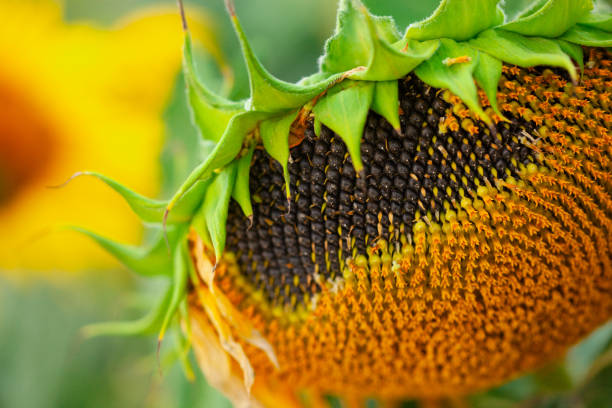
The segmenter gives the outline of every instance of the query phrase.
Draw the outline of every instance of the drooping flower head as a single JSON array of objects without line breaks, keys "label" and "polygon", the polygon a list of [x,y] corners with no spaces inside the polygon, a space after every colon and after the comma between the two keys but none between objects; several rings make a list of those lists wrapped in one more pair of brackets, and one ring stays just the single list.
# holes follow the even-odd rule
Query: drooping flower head
[{"label": "drooping flower head", "polygon": [[540,1],[509,22],[495,0],[444,0],[431,17],[399,33],[391,19],[373,16],[358,0],[341,1],[336,31],[328,41],[317,73],[294,84],[274,79],[253,54],[231,2],[227,6],[242,47],[252,91],[247,100],[232,101],[211,93],[197,78],[187,32],[183,60],[193,122],[202,136],[202,162],[168,202],[147,200],[109,181],[144,221],[160,226],[157,243],[139,252],[90,234],[137,273],[172,277],[166,295],[152,314],[139,322],[104,326],[107,331],[159,330],[162,334],[178,314],[207,378],[237,403],[289,406],[299,390],[313,397],[330,392],[352,398],[372,396],[391,398],[460,395],[497,384],[548,361],[612,316],[612,169],[610,92],[612,63],[605,47],[612,46],[612,15],[593,12],[591,1]]}]

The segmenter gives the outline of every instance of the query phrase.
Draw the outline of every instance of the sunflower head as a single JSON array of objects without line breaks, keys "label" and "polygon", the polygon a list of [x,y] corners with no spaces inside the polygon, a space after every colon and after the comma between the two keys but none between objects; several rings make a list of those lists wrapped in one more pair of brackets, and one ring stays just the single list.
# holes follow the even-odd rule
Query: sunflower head
[{"label": "sunflower head", "polygon": [[591,1],[539,1],[509,22],[495,0],[444,0],[430,17],[399,32],[391,18],[374,16],[357,0],[340,1],[336,32],[327,42],[316,73],[293,84],[271,76],[254,55],[231,2],[227,7],[242,47],[252,92],[247,100],[233,101],[210,92],[197,78],[189,32],[185,35],[184,66],[191,117],[201,136],[201,162],[169,201],[150,201],[99,175],[125,198],[143,221],[161,226],[155,245],[137,252],[96,235],[89,234],[135,271],[148,275],[167,274],[171,279],[166,295],[142,326],[125,324],[102,327],[112,331],[164,330],[179,317],[208,379],[239,403],[260,402],[271,405],[269,391],[288,392],[275,403],[286,407],[299,390],[314,396],[332,392],[352,398],[436,397],[463,394],[491,386],[551,360],[612,315],[612,193],[611,113],[608,90],[612,81],[611,62],[605,47],[612,45],[611,15],[593,12]]}]

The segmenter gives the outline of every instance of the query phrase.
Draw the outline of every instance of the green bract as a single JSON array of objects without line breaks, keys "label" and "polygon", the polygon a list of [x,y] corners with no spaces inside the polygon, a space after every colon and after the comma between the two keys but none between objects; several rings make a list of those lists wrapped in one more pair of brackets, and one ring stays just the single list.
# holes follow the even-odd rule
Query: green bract
[{"label": "green bract", "polygon": [[186,30],[184,49],[184,72],[192,121],[201,136],[202,150],[201,162],[169,201],[150,200],[99,174],[90,173],[114,189],[125,199],[142,221],[156,230],[151,243],[144,248],[121,245],[88,231],[81,230],[137,273],[147,276],[167,275],[171,282],[162,299],[149,315],[135,322],[98,324],[87,329],[88,334],[128,334],[161,331],[160,338],[185,300],[187,278],[193,275],[191,261],[187,253],[187,235],[192,227],[213,251],[218,262],[224,250],[228,206],[231,198],[238,202],[247,217],[253,217],[249,187],[249,170],[254,148],[263,148],[283,166],[288,200],[291,196],[287,167],[290,160],[289,135],[293,127],[312,117],[316,135],[323,124],[338,134],[346,144],[356,171],[361,171],[360,143],[367,114],[371,109],[381,115],[400,133],[397,80],[413,71],[422,80],[431,86],[450,90],[485,122],[492,122],[481,106],[477,86],[486,94],[494,111],[501,116],[496,98],[503,62],[526,67],[541,65],[562,67],[577,81],[575,63],[582,67],[582,46],[612,47],[612,14],[594,14],[592,0],[550,0],[538,1],[512,21],[506,21],[497,0],[444,0],[429,18],[409,26],[402,37],[391,18],[373,16],[359,0],[341,0],[334,34],[327,42],[316,73],[295,83],[282,82],[268,72],[254,54],[230,2],[228,9],[241,45],[249,77],[250,98],[234,102],[211,92],[198,79],[193,59],[190,35]]}]

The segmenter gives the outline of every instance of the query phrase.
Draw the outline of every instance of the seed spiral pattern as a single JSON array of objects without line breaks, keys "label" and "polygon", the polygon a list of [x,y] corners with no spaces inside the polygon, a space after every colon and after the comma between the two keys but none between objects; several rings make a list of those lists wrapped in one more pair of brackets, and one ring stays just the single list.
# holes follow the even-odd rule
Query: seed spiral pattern
[{"label": "seed spiral pattern", "polygon": [[[510,122],[496,118],[497,132],[492,133],[453,95],[428,88],[410,76],[401,83],[402,135],[395,134],[381,119],[372,114],[362,140],[366,177],[355,176],[344,149],[331,132],[323,130],[319,139],[308,130],[301,145],[293,150],[292,183],[295,204],[287,214],[280,169],[261,153],[254,161],[251,187],[256,196],[255,224],[250,231],[235,208],[230,213],[228,245],[231,251],[217,270],[219,287],[269,341],[278,355],[280,370],[275,370],[260,350],[244,345],[260,381],[281,390],[307,389],[359,397],[433,397],[462,394],[491,386],[548,361],[612,316],[612,148],[610,93],[612,86],[611,60],[603,50],[589,49],[581,82],[575,85],[556,70],[504,66],[497,102]],[[203,313],[192,296],[192,313]]]},{"label": "seed spiral pattern", "polygon": [[[374,113],[369,116],[361,147],[365,173],[358,178],[346,148],[341,138],[323,125],[319,138],[315,134],[311,122],[300,145],[292,149],[292,161],[289,167],[293,197],[289,212],[283,183],[282,168],[262,150],[257,151],[251,170],[251,190],[254,196],[254,224],[252,228],[236,203],[231,206],[228,227],[228,249],[238,255],[248,277],[253,284],[263,289],[268,300],[273,303],[295,306],[304,296],[316,293],[320,288],[314,279],[316,275],[333,279],[341,273],[341,266],[345,260],[358,254],[366,254],[367,249],[382,239],[394,246],[401,244],[400,237],[412,228],[418,213],[425,217],[429,212],[432,221],[439,221],[442,213],[453,203],[461,202],[461,193],[475,192],[478,186],[494,183],[495,178],[518,177],[518,163],[528,164],[533,161],[532,150],[511,136],[532,127],[523,120],[512,123],[499,123],[493,134],[487,127],[476,131],[472,119],[463,120],[462,126],[453,127],[444,134],[439,134],[440,120],[453,105],[443,100],[444,96],[412,75],[400,82],[401,108],[401,133],[395,132],[385,119]],[[460,117],[469,111],[458,103],[455,110]]]}]

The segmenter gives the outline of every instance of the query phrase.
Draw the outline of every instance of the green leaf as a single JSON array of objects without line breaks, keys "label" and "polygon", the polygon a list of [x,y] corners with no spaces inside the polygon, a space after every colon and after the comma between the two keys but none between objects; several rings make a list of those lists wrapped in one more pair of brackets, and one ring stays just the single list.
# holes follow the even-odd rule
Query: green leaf
[{"label": "green leaf", "polygon": [[186,33],[183,52],[183,65],[185,80],[187,87],[187,97],[192,119],[202,137],[207,140],[218,141],[225,129],[230,119],[240,111],[244,109],[244,101],[240,102],[233,102],[215,94],[204,87],[198,79],[192,53],[192,45],[190,35]]},{"label": "green leaf", "polygon": [[541,4],[539,8],[530,10],[528,14],[524,15],[513,21],[500,26],[499,28],[509,31],[528,36],[534,36],[555,38],[561,35],[587,14],[593,7],[592,0],[549,0]]},{"label": "green leaf", "polygon": [[[158,231],[154,237],[151,244],[145,247],[122,244],[116,242],[88,230],[78,227],[71,227],[69,228],[87,236],[97,243],[101,247],[113,256],[125,266],[132,271],[143,276],[150,276],[169,275],[172,270],[172,263],[168,253],[168,248],[162,232]],[[184,236],[185,227],[172,227],[167,229],[167,239],[171,246],[180,241]]]},{"label": "green leaf", "polygon": [[612,47],[612,33],[595,28],[578,24],[573,27],[564,34],[560,39],[579,45],[597,47]]},{"label": "green leaf", "polygon": [[467,40],[474,37],[478,33],[503,22],[503,12],[497,6],[498,0],[470,0],[469,3],[464,0],[443,0],[439,6],[430,17],[420,22],[411,24],[407,29],[405,34],[405,38],[420,40],[428,40],[444,38],[450,38],[458,41]]},{"label": "green leaf", "polygon": [[313,124],[313,128],[314,132],[317,137],[320,137],[321,129],[321,125],[322,127],[321,121],[315,116]]},{"label": "green leaf", "polygon": [[392,126],[396,131],[400,132],[399,109],[398,82],[397,79],[392,81],[386,81],[376,82],[373,99],[371,107],[372,110],[385,118]]},{"label": "green leaf", "polygon": [[423,42],[412,40],[405,40],[393,45],[379,38],[375,24],[375,20],[369,13],[365,7],[361,6],[361,11],[367,24],[367,28],[372,41],[372,46],[369,60],[365,69],[349,76],[348,78],[374,81],[395,80],[404,76],[411,71],[426,59],[430,58],[437,49],[440,43],[436,40]]},{"label": "green leaf", "polygon": [[249,75],[250,93],[250,97],[248,105],[248,110],[268,112],[279,112],[289,109],[297,108],[309,101],[329,87],[334,81],[338,79],[338,76],[328,76],[321,81],[310,85],[289,83],[276,78],[265,69],[253,52],[240,23],[232,8],[230,10],[231,18],[241,46],[247,69]]},{"label": "green leaf", "polygon": [[[485,114],[480,105],[477,89],[472,76],[478,61],[478,51],[469,46],[464,43],[458,43],[449,39],[442,39],[440,47],[434,56],[419,66],[415,71],[416,75],[422,80],[433,87],[449,89],[453,93],[462,99],[465,104],[473,111],[479,115],[481,119],[487,123],[491,123],[491,119]],[[469,61],[448,65],[448,59],[463,58],[468,57]]]},{"label": "green leaf", "polygon": [[361,139],[367,116],[373,97],[374,83],[365,81],[356,81],[346,80],[332,88],[324,97],[320,99],[313,109],[315,116],[324,124],[340,136],[347,146],[355,168],[358,173],[364,168],[361,160],[360,147]]},{"label": "green leaf", "polygon": [[437,42],[430,42],[422,43],[415,41],[406,46],[406,42],[395,44],[398,40],[398,34],[391,19],[372,16],[363,4],[356,0],[343,0],[340,5],[336,31],[333,37],[328,40],[325,47],[325,53],[321,60],[320,67],[322,72],[334,73],[345,72],[358,67],[364,67],[348,77],[354,79],[378,81],[398,79],[414,69],[419,64],[433,54],[437,47]]},{"label": "green leaf", "polygon": [[114,321],[97,323],[85,326],[81,330],[85,338],[101,336],[127,336],[151,334],[158,330],[162,322],[163,317],[170,301],[172,290],[172,284],[166,289],[162,298],[151,311],[141,318],[131,321]]},{"label": "green leaf", "polygon": [[577,78],[576,69],[570,58],[563,52],[557,42],[549,39],[528,37],[518,34],[503,30],[493,29],[482,33],[476,38],[469,41],[470,45],[503,61],[524,67],[528,67],[542,65],[557,66],[566,69],[574,80]]},{"label": "green leaf", "polygon": [[573,59],[579,66],[582,72],[584,68],[584,51],[580,45],[570,43],[564,40],[557,40],[557,42],[562,51]]},{"label": "green leaf", "polygon": [[392,17],[388,16],[375,16],[371,15],[376,31],[377,35],[381,41],[391,44],[396,42],[400,40],[402,36],[398,30],[395,21]]},{"label": "green leaf", "polygon": [[188,269],[191,264],[187,250],[185,246],[186,242],[182,241],[177,244],[174,250],[173,259],[173,272],[171,297],[165,312],[158,338],[160,342],[164,338],[165,332],[171,320],[175,314],[181,301],[182,301],[185,296],[188,276]]},{"label": "green leaf", "polygon": [[204,161],[193,170],[171,199],[166,208],[166,214],[171,214],[171,211],[189,189],[200,180],[204,180],[210,177],[214,170],[225,166],[236,158],[242,147],[243,142],[247,134],[253,130],[261,120],[269,116],[269,113],[257,112],[248,111],[250,112],[243,112],[232,117],[223,135],[212,151]]},{"label": "green leaf", "polygon": [[219,262],[225,246],[226,232],[226,225],[229,203],[234,186],[236,175],[237,162],[234,162],[219,172],[214,178],[206,193],[202,207],[207,229],[215,252],[216,262]]},{"label": "green leaf", "polygon": [[483,89],[495,113],[502,118],[505,118],[499,109],[497,98],[498,85],[502,74],[502,62],[486,53],[480,53],[474,72],[474,77],[479,86]]},{"label": "green leaf", "polygon": [[237,201],[246,217],[252,220],[253,212],[249,188],[249,180],[251,163],[254,152],[254,147],[252,147],[240,158],[239,158],[237,163],[236,178],[235,184],[232,193],[232,198]]},{"label": "green leaf", "polygon": [[264,147],[271,157],[278,161],[282,165],[285,182],[286,195],[289,200],[290,196],[290,181],[288,169],[289,151],[289,133],[292,124],[295,120],[299,111],[297,110],[285,114],[281,116],[272,118],[265,120],[260,123],[260,134]]},{"label": "green leaf", "polygon": [[[167,201],[154,200],[139,194],[133,191],[114,180],[102,174],[95,172],[79,172],[72,176],[70,180],[76,177],[85,175],[94,177],[101,181],[111,188],[121,196],[140,219],[147,224],[161,224],[164,212],[167,205]],[[175,210],[168,219],[169,224],[188,222],[199,205],[202,200],[202,194],[205,189],[205,183],[201,182],[196,184],[190,188],[177,204]]]},{"label": "green leaf", "polygon": [[335,34],[326,41],[324,54],[320,61],[320,68],[322,72],[331,73],[337,73],[347,71],[356,67],[368,65],[374,47],[373,40],[365,15],[358,9],[363,6],[358,2],[351,0],[341,0],[339,6],[337,16]]},{"label": "green leaf", "polygon": [[612,32],[612,13],[589,13],[579,20],[578,24],[590,27],[609,32]]}]

